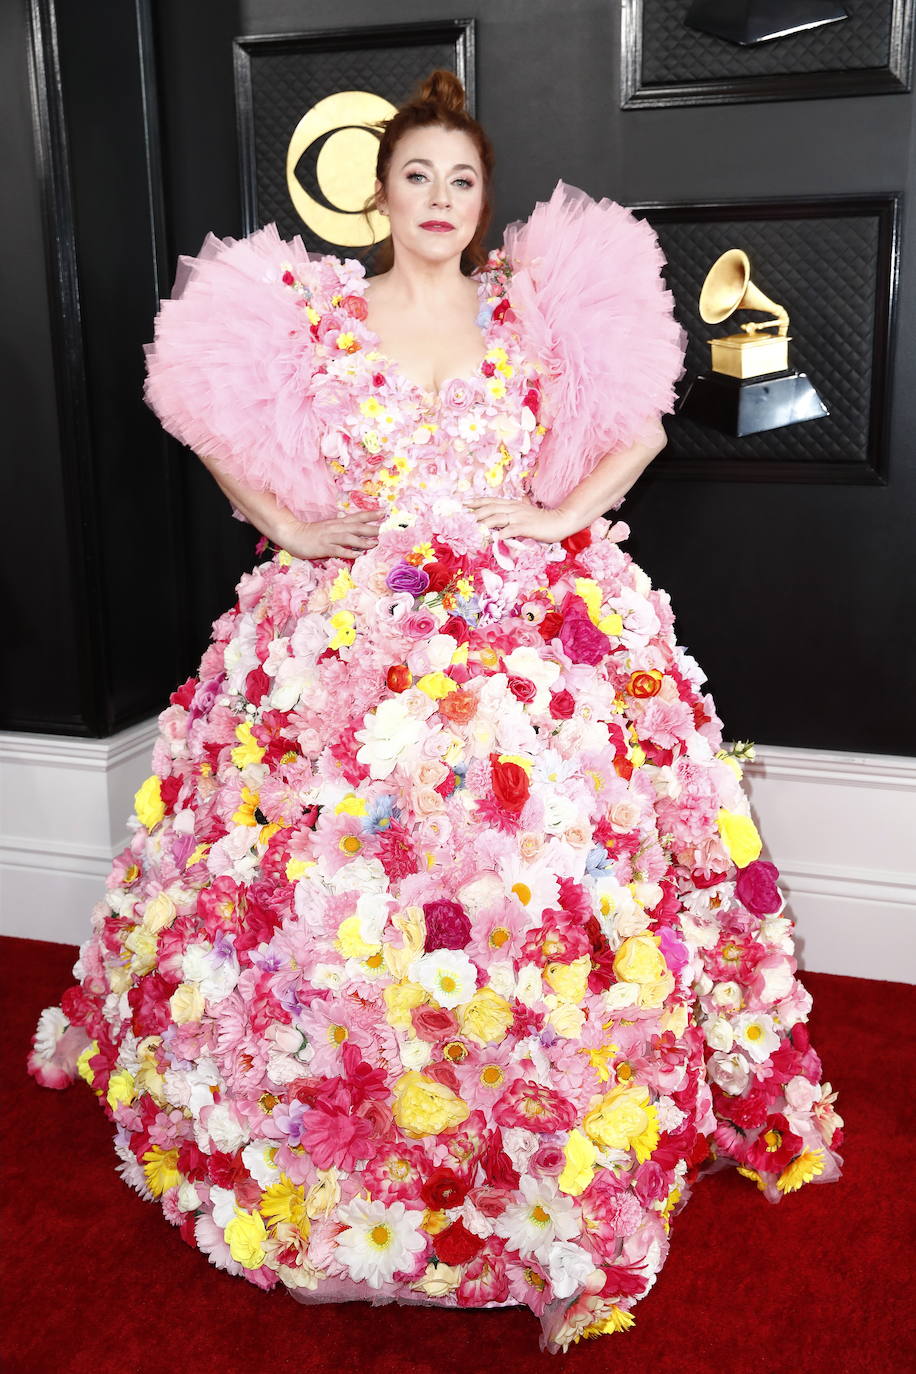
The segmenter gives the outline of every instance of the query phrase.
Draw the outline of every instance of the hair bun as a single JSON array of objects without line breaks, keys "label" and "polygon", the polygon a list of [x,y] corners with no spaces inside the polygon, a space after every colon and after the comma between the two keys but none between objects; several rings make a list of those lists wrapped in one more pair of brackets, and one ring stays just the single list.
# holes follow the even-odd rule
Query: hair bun
[{"label": "hair bun", "polygon": [[464,87],[458,76],[450,70],[439,68],[431,72],[420,85],[416,97],[417,101],[434,105],[459,113],[466,112],[466,95]]}]

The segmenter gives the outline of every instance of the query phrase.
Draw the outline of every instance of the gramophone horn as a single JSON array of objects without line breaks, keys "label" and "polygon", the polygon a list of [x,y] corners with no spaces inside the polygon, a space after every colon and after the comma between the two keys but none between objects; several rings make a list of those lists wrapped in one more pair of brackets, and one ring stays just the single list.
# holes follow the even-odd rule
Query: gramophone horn
[{"label": "gramophone horn", "polygon": [[779,323],[779,335],[785,335],[788,325],[788,314],[785,309],[762,292],[750,279],[750,265],[748,255],[741,249],[731,249],[721,254],[707,273],[699,298],[699,313],[706,323],[719,323],[738,309],[751,309],[771,312]]}]

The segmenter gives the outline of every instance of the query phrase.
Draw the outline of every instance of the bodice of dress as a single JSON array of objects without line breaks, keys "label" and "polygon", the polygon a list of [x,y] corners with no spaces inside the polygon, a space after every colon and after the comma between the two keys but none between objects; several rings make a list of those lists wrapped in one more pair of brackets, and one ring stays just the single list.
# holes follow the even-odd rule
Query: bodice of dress
[{"label": "bodice of dress", "polygon": [[476,275],[484,358],[471,375],[449,378],[437,395],[408,378],[397,363],[381,351],[379,337],[367,326],[366,277],[362,263],[329,256],[310,262],[307,275],[291,263],[282,280],[299,297],[313,345],[308,385],[321,428],[321,455],[331,471],[341,512],[380,506],[395,515],[426,507],[443,496],[461,499],[489,494],[515,499],[525,497],[545,427],[539,420],[541,397],[538,361],[525,355],[520,331],[506,294],[506,275],[496,256]]}]

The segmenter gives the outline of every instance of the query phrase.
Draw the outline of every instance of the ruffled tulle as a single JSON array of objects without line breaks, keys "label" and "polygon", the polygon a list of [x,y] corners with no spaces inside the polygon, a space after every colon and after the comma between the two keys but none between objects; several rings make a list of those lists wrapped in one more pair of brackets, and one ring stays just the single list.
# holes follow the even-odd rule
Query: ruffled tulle
[{"label": "ruffled tulle", "polygon": [[164,301],[156,322],[154,342],[147,347],[146,400],[169,433],[201,455],[212,457],[230,476],[259,491],[267,490],[303,520],[327,519],[336,513],[334,488],[319,446],[321,435],[310,392],[314,348],[306,307],[308,296],[288,289],[281,277],[291,268],[299,281],[307,283],[321,271],[321,258],[310,257],[299,237],[284,242],[273,223],[242,240],[208,235],[198,257],[181,257],[172,298]]},{"label": "ruffled tulle", "polygon": [[560,180],[548,201],[538,203],[528,220],[508,225],[503,246],[512,268],[510,291],[512,308],[520,320],[527,353],[546,365],[544,385],[550,427],[544,439],[532,485],[533,494],[545,505],[554,505],[573,489],[605,454],[647,438],[659,415],[673,411],[676,383],[683,374],[686,333],[673,315],[674,299],[660,275],[666,260],[651,226],[611,199],[596,200]]}]

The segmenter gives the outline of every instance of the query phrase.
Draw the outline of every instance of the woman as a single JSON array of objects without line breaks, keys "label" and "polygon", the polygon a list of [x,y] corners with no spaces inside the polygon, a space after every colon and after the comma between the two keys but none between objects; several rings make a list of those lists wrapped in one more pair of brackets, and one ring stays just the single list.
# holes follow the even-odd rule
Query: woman
[{"label": "woman", "polygon": [[794,976],[792,928],[758,835],[699,666],[676,643],[669,600],[620,547],[628,527],[604,519],[661,448],[684,350],[654,233],[621,207],[562,185],[486,259],[492,150],[453,75],[437,71],[383,129],[375,204],[391,223],[389,266],[368,281],[358,261],[309,256],[270,227],[237,242],[209,239],[158,318],[146,396],[168,429],[200,454],[234,506],[276,549],[242,581],[199,666],[162,715],[151,776],[137,794],[133,841],[115,865],[62,1006],[42,1013],[29,1068],[48,1087],[85,1077],[115,1124],[121,1174],[218,1267],[309,1302],[361,1298],[472,1307],[525,1303],[539,1316],[547,1349],[627,1327],[665,1259],[670,1225],[699,1173],[733,1162],[770,1198],[839,1175],[840,1121],[804,1027],[811,1000]]}]

